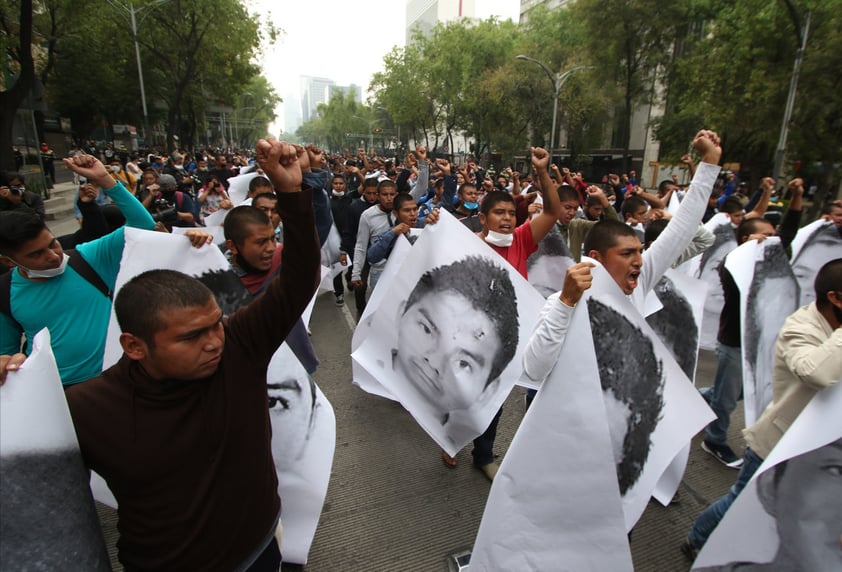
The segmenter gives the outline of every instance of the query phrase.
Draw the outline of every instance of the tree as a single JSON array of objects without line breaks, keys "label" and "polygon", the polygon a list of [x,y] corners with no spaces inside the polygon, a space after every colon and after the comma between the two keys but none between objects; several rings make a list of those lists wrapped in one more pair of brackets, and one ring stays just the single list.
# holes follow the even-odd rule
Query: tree
[{"label": "tree", "polygon": [[15,164],[12,152],[12,130],[15,117],[18,109],[35,84],[35,65],[32,53],[32,30],[33,8],[31,0],[21,0],[19,4],[15,2],[4,3],[0,11],[0,48],[2,48],[4,81],[0,95],[0,168],[8,170],[14,169]]}]

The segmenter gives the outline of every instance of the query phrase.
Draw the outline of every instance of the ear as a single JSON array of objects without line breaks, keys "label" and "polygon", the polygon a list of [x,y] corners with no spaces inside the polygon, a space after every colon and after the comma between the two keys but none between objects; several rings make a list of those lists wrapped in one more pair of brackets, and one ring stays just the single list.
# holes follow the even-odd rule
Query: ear
[{"label": "ear", "polygon": [[147,344],[143,340],[131,333],[121,333],[119,340],[125,354],[131,359],[137,361],[141,361],[148,357],[149,351]]},{"label": "ear", "polygon": [[235,242],[231,239],[226,239],[225,241],[225,245],[226,247],[232,254],[237,255],[238,253],[237,247]]},{"label": "ear", "polygon": [[13,268],[17,266],[17,264],[10,258],[4,255],[0,255],[0,263],[1,263],[11,268]]},{"label": "ear", "polygon": [[480,212],[478,215],[479,220],[481,224],[482,224],[485,228],[487,219],[485,214]]},{"label": "ear", "polygon": [[756,490],[757,496],[765,512],[771,516],[777,518],[775,502],[776,497],[775,482],[775,474],[778,469],[777,464],[756,477]]},{"label": "ear", "polygon": [[600,252],[596,250],[590,250],[587,254],[587,256],[594,259],[601,263],[605,263],[604,262],[603,258]]}]

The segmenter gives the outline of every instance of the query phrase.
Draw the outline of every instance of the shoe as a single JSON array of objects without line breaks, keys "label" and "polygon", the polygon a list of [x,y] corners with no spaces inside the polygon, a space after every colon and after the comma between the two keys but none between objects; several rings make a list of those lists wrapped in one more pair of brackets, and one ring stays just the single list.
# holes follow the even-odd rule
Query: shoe
[{"label": "shoe", "polygon": [[335,296],[335,303],[338,307],[344,305],[344,296],[341,294]]},{"label": "shoe", "polygon": [[499,464],[492,462],[481,466],[476,466],[492,483],[499,469]]},{"label": "shoe", "polygon": [[695,547],[687,540],[685,540],[681,547],[682,552],[691,562],[695,561],[698,555],[699,550]]},{"label": "shoe", "polygon": [[444,451],[442,451],[442,460],[445,465],[449,468],[456,468],[458,463],[457,458],[449,455]]},{"label": "shoe", "polygon": [[704,440],[701,445],[702,450],[710,454],[727,467],[734,469],[739,469],[743,463],[743,459],[736,456],[732,449],[726,444],[717,444]]}]

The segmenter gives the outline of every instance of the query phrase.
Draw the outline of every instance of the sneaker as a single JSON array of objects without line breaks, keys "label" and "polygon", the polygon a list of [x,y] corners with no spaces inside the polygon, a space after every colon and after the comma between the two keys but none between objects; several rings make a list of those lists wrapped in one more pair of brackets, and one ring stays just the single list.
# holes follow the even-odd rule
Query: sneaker
[{"label": "sneaker", "polygon": [[695,547],[687,540],[685,540],[681,547],[682,552],[691,562],[695,561],[698,555],[699,550]]},{"label": "sneaker", "polygon": [[717,444],[704,440],[701,445],[702,450],[710,454],[727,467],[734,469],[739,469],[743,463],[743,459],[736,456],[732,449],[726,444]]},{"label": "sneaker", "polygon": [[344,296],[341,294],[335,296],[335,303],[338,307],[344,305]]}]

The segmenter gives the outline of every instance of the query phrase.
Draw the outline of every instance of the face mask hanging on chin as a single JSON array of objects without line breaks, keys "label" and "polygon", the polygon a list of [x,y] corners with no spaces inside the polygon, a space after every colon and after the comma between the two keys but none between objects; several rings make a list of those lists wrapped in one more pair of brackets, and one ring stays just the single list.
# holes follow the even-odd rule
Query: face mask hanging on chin
[{"label": "face mask hanging on chin", "polygon": [[28,278],[53,278],[63,274],[67,266],[70,257],[64,252],[61,264],[57,268],[42,270],[32,270],[18,263],[19,267],[24,270]]},{"label": "face mask hanging on chin", "polygon": [[512,245],[514,236],[511,234],[504,234],[489,230],[485,238],[486,242],[495,246],[502,247],[508,247]]}]

